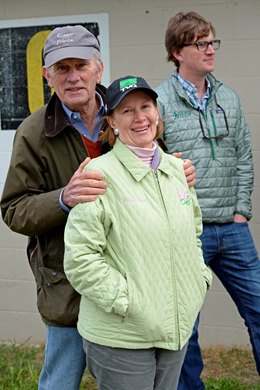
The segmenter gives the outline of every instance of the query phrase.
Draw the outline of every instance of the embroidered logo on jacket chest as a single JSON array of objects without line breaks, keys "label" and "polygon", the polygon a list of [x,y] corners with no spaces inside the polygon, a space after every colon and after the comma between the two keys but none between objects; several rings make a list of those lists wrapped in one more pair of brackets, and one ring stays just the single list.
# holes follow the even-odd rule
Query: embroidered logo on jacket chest
[{"label": "embroidered logo on jacket chest", "polygon": [[184,119],[190,117],[192,115],[191,110],[189,111],[179,111],[173,112],[173,116],[175,120],[178,119]]},{"label": "embroidered logo on jacket chest", "polygon": [[178,199],[179,199],[181,205],[188,206],[190,206],[191,202],[190,196],[188,190],[186,189],[177,189],[176,191]]}]

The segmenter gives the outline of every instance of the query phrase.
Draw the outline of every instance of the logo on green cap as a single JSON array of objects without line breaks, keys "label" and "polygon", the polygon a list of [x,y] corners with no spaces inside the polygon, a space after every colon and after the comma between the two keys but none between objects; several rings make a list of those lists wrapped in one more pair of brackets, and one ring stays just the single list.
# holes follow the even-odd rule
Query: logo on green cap
[{"label": "logo on green cap", "polygon": [[135,86],[136,88],[137,84],[137,78],[130,78],[128,79],[120,80],[120,90],[123,90],[130,87]]}]

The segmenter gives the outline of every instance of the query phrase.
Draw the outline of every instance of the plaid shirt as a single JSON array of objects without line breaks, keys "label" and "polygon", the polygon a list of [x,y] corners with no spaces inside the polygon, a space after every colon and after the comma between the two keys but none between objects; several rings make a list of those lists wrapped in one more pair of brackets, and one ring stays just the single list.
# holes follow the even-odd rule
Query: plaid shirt
[{"label": "plaid shirt", "polygon": [[211,87],[210,82],[208,78],[206,78],[207,85],[207,89],[201,101],[200,101],[197,88],[190,82],[186,80],[178,73],[178,79],[183,88],[187,94],[191,103],[197,108],[199,108],[204,112],[205,112],[207,100],[209,99],[211,91]]}]

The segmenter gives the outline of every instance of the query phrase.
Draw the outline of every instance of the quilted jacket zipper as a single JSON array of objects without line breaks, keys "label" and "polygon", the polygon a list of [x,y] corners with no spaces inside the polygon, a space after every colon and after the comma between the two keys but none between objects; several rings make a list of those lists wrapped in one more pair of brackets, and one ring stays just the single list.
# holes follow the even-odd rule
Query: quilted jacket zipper
[{"label": "quilted jacket zipper", "polygon": [[[155,169],[154,172],[154,176],[156,180],[158,188],[158,192],[159,192],[164,211],[166,217],[167,223],[169,227],[168,231],[169,233],[169,242],[171,242],[172,241],[170,235],[171,230],[170,228],[171,226],[169,218],[162,193],[157,169]],[[178,331],[177,332],[178,326],[175,326],[176,332],[175,336],[176,338],[176,342],[178,339],[178,345],[180,345],[180,335]],[[175,278],[175,282],[174,280],[173,285],[174,286],[176,279],[175,271],[171,261],[172,276],[173,274]],[[178,310],[176,310],[175,324],[177,325],[178,323]],[[171,244],[170,246],[171,250],[171,254],[170,258],[173,259],[173,248]],[[177,304],[178,299],[176,297],[175,300],[176,306],[178,306],[178,302]],[[175,294],[177,294],[177,289],[173,287]],[[174,295],[173,293],[173,297],[174,299]]]}]

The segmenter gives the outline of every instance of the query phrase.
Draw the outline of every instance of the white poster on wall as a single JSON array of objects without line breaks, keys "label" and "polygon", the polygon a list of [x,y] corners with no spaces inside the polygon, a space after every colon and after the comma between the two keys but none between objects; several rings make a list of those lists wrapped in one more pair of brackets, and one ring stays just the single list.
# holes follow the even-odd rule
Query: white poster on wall
[{"label": "white poster on wall", "polygon": [[109,39],[108,18],[108,14],[88,14],[84,15],[76,15],[55,17],[11,20],[0,21],[0,83],[1,87],[0,92],[0,196],[1,194],[10,158],[13,138],[15,131],[21,122],[31,113],[43,105],[49,100],[51,93],[50,89],[42,76],[42,50],[46,37],[52,29],[59,26],[80,24],[89,29],[96,37],[100,44],[102,57],[105,65],[102,82],[106,87],[110,82]]}]

